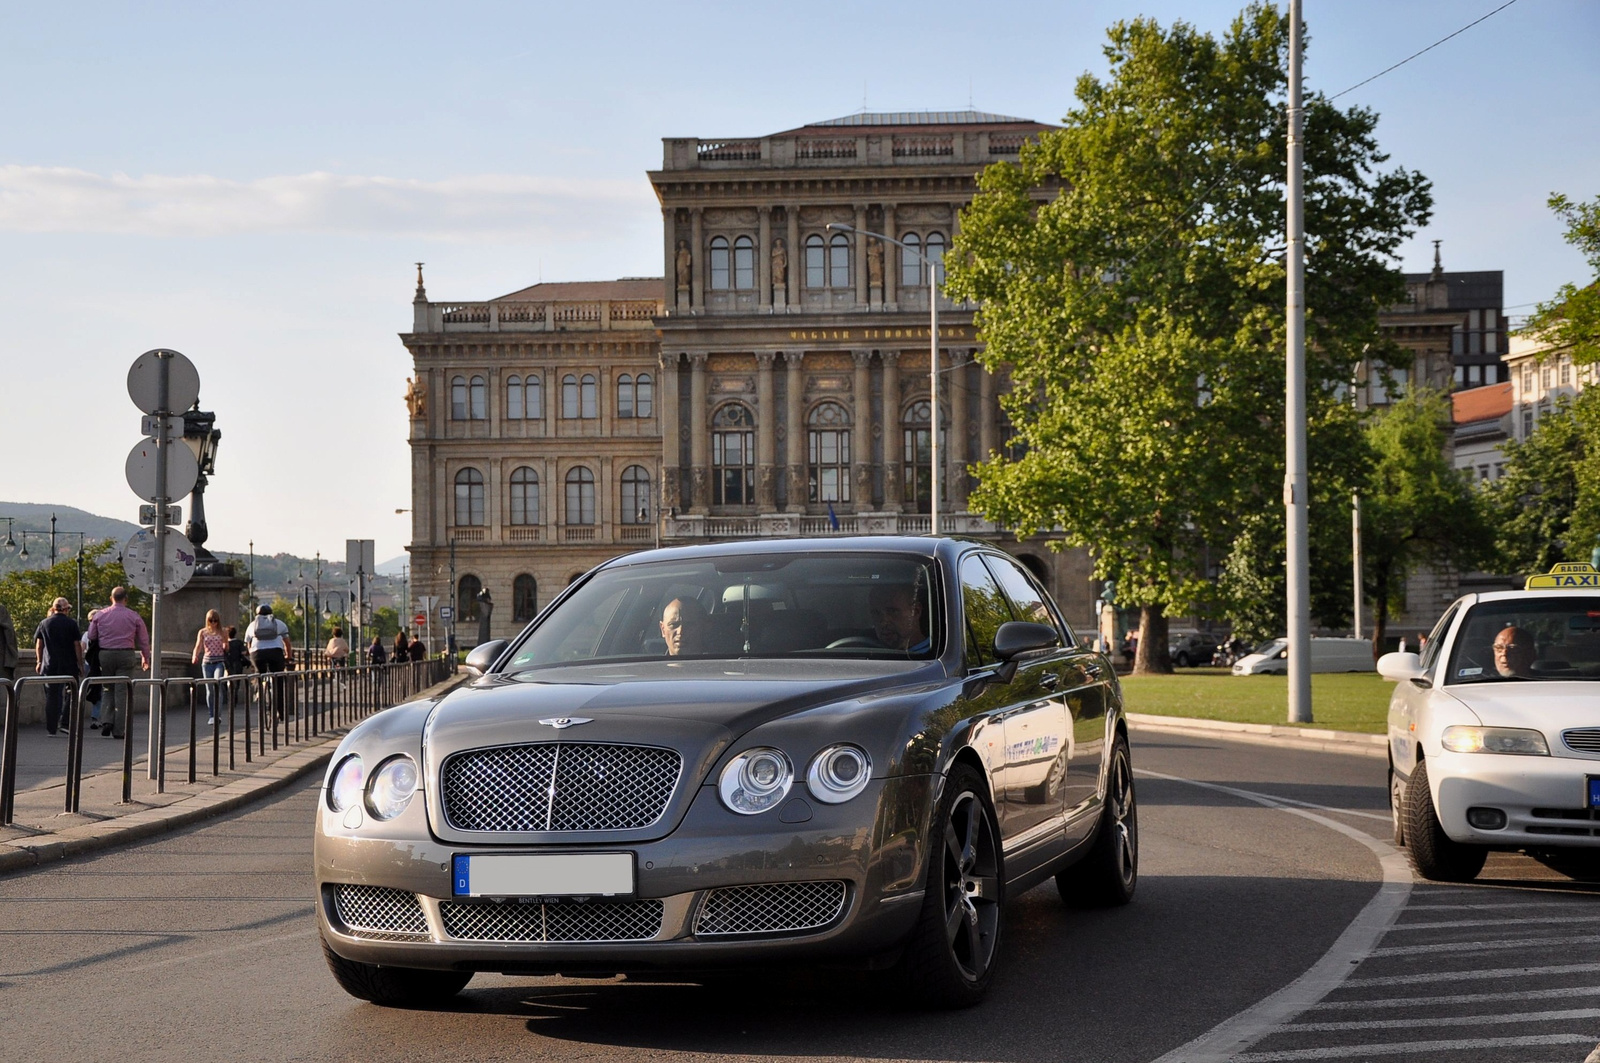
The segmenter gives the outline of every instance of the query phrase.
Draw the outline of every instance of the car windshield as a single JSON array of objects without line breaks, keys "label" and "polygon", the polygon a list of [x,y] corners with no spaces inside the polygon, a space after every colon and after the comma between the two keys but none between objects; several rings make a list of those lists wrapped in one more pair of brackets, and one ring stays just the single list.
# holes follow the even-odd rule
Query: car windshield
[{"label": "car windshield", "polygon": [[1447,684],[1507,681],[1550,680],[1600,680],[1600,596],[1580,597],[1573,596],[1494,600],[1475,604],[1467,614],[1456,637],[1446,675]]},{"label": "car windshield", "polygon": [[688,659],[849,657],[904,660],[931,659],[943,643],[939,610],[930,595],[931,562],[896,554],[799,553],[793,552],[623,564],[600,572],[543,618],[515,649],[506,670],[515,672],[556,665],[641,658]]},{"label": "car windshield", "polygon": [[1253,652],[1256,654],[1267,656],[1274,656],[1287,647],[1287,640],[1283,639],[1278,639],[1260,644]]}]

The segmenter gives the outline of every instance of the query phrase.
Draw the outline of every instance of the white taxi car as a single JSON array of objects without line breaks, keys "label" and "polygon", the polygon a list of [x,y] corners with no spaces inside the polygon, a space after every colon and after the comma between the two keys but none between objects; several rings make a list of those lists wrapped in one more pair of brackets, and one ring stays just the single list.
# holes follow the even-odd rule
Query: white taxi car
[{"label": "white taxi car", "polygon": [[1378,672],[1396,683],[1388,714],[1390,797],[1396,843],[1406,845],[1414,868],[1428,880],[1465,881],[1477,876],[1491,850],[1524,851],[1561,873],[1581,879],[1600,879],[1600,572],[1588,564],[1563,564],[1547,575],[1529,577],[1525,590],[1466,595],[1453,603],[1438,622],[1421,653],[1389,653],[1378,660]]}]

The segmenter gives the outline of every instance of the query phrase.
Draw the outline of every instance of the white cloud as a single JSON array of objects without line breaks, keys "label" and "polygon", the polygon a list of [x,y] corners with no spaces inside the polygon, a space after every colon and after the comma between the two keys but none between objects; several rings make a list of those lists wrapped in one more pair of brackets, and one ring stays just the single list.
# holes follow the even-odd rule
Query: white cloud
[{"label": "white cloud", "polygon": [[178,237],[205,237],[274,232],[381,235],[470,243],[537,240],[566,241],[618,236],[654,210],[654,198],[643,180],[577,180],[505,175],[464,176],[435,181],[316,172],[239,181],[205,175],[102,175],[72,168],[0,165],[0,232],[73,232]]}]

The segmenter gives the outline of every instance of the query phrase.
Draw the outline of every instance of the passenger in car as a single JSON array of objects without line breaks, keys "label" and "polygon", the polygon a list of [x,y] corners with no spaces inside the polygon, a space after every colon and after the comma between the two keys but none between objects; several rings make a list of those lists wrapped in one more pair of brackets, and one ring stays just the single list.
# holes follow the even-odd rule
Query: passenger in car
[{"label": "passenger in car", "polygon": [[1537,654],[1537,649],[1533,635],[1525,630],[1515,626],[1507,626],[1496,635],[1493,645],[1493,652],[1496,671],[1503,677],[1530,677],[1534,675],[1533,665]]},{"label": "passenger in car", "polygon": [[908,584],[890,584],[875,587],[870,591],[868,603],[869,617],[873,625],[875,638],[886,647],[918,653],[928,650],[928,638],[925,632],[925,620],[921,603],[912,586]]},{"label": "passenger in car", "polygon": [[693,599],[675,598],[665,606],[660,623],[660,633],[666,644],[666,652],[670,656],[705,654],[708,629],[708,619],[702,606]]}]

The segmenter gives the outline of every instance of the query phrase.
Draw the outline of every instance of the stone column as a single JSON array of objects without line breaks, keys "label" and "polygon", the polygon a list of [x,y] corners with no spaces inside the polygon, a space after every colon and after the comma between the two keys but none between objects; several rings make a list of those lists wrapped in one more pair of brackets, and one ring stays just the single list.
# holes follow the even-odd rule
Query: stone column
[{"label": "stone column", "polygon": [[691,263],[691,300],[695,312],[700,312],[704,305],[704,243],[702,209],[694,206],[691,210],[691,236],[690,241]]},{"label": "stone column", "polygon": [[666,289],[665,301],[669,311],[680,309],[677,305],[675,288],[676,282],[676,208],[664,207],[662,211],[664,240],[664,285]]},{"label": "stone column", "polygon": [[869,302],[868,272],[866,258],[868,237],[861,235],[867,226],[867,206],[858,202],[854,207],[854,256],[856,305],[858,309],[867,309]]},{"label": "stone column", "polygon": [[988,461],[996,448],[996,411],[995,380],[992,373],[980,366],[979,373],[980,397],[979,420],[979,461]]},{"label": "stone column", "polygon": [[679,369],[681,356],[678,352],[668,353],[663,351],[660,356],[660,371],[661,392],[658,403],[663,452],[661,507],[670,510],[681,505],[681,453],[679,395]]},{"label": "stone column", "polygon": [[771,306],[771,230],[770,205],[758,206],[758,237],[756,254],[758,305],[763,308]]},{"label": "stone column", "polygon": [[870,366],[871,352],[864,350],[852,351],[854,362],[854,431],[852,465],[853,480],[852,493],[855,513],[869,513],[873,507],[872,491],[873,477],[871,454],[873,420],[871,406]]},{"label": "stone column", "polygon": [[757,371],[757,428],[756,439],[757,513],[776,513],[776,427],[778,412],[775,407],[773,374],[772,370],[776,353],[769,351],[756,352]]},{"label": "stone column", "polygon": [[[896,307],[901,249],[892,243],[885,246],[883,300],[885,309],[892,311]],[[897,240],[894,203],[884,205],[884,234]]]},{"label": "stone column", "polygon": [[968,367],[969,355],[967,351],[951,351],[949,361],[951,367],[945,378],[950,382],[948,390],[951,416],[947,438],[948,444],[948,476],[946,482],[950,487],[950,512],[964,511],[968,492],[966,467],[970,455],[971,421],[968,383]]},{"label": "stone column", "polygon": [[786,388],[786,449],[788,465],[787,478],[788,510],[797,513],[804,512],[808,498],[806,470],[806,434],[803,418],[804,403],[802,369],[803,352],[792,351],[784,353],[787,369]]},{"label": "stone column", "polygon": [[799,204],[790,204],[785,207],[787,239],[788,265],[787,303],[791,309],[799,306],[801,302],[801,288],[804,270],[804,250],[800,244],[799,229]]},{"label": "stone column", "polygon": [[901,467],[903,438],[900,422],[900,389],[897,351],[879,351],[883,369],[883,388],[882,405],[885,511],[899,513],[902,509]]},{"label": "stone column", "polygon": [[706,416],[707,396],[706,365],[708,356],[706,352],[690,352],[689,357],[691,368],[690,450],[691,512],[704,515],[709,512],[709,473],[707,457],[708,441]]}]

